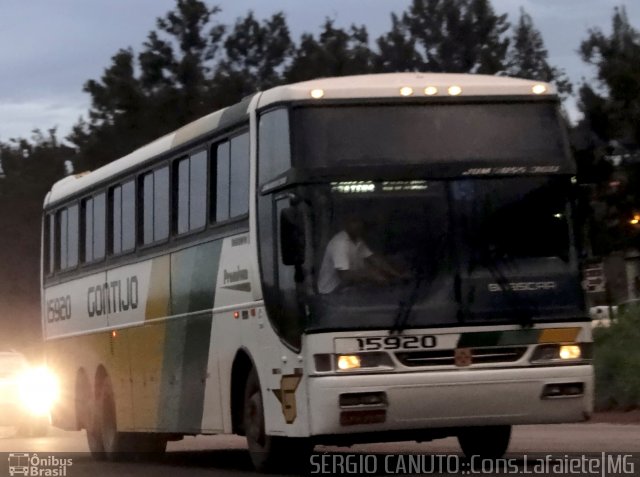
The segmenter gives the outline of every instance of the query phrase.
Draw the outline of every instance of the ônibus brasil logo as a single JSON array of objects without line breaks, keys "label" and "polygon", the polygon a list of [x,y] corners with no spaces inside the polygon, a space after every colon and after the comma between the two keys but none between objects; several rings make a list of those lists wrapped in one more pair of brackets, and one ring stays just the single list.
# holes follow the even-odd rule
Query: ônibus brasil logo
[{"label": "\u00f4nibus brasil logo", "polygon": [[11,477],[19,475],[34,477],[67,477],[67,467],[73,466],[73,459],[69,458],[63,458],[52,456],[41,457],[37,454],[23,453],[10,453],[8,457],[9,473]]}]

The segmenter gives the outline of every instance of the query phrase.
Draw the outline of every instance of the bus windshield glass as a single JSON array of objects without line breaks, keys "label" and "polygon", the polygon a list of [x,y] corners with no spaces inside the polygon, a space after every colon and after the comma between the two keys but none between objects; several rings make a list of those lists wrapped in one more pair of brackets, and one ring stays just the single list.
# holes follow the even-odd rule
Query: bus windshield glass
[{"label": "bus windshield glass", "polygon": [[422,105],[372,105],[313,107],[296,108],[293,112],[293,132],[294,156],[297,166],[313,169],[324,168],[403,164],[444,163],[451,165],[480,162],[498,167],[565,167],[569,161],[556,104],[544,102],[525,103],[458,103]]},{"label": "bus windshield glass", "polygon": [[565,178],[552,179],[535,177],[526,177],[515,180],[491,179],[453,181],[452,192],[460,237],[459,242],[468,255],[467,263],[470,270],[487,262],[498,259],[505,261],[526,258],[556,257],[568,262],[570,252],[568,223],[569,181]]},{"label": "bus windshield glass", "polygon": [[483,321],[514,319],[513,307],[521,307],[524,302],[514,302],[508,293],[485,294],[496,282],[516,280],[524,273],[529,281],[546,283],[553,276],[553,290],[535,290],[526,300],[540,301],[540,306],[549,306],[545,313],[546,318],[578,310],[580,304],[564,288],[573,286],[575,266],[570,259],[570,230],[568,224],[568,203],[569,180],[526,177],[496,180],[422,181],[391,181],[385,182],[351,181],[306,187],[313,232],[313,285],[311,328],[374,327],[393,328],[399,322],[407,326],[454,325],[465,319]]}]

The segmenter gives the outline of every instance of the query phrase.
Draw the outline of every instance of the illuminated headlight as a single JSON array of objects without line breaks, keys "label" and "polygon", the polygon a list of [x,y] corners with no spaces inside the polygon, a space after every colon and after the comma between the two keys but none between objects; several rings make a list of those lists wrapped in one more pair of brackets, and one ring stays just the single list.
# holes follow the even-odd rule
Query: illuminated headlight
[{"label": "illuminated headlight", "polygon": [[[334,368],[337,371],[361,371],[384,368],[387,369],[393,369],[394,365],[388,354],[384,352],[370,352],[366,353],[349,355],[335,355]],[[319,359],[328,355],[315,355],[316,367],[316,371],[324,372],[332,370],[323,359]]]},{"label": "illuminated headlight", "polygon": [[357,355],[339,355],[337,362],[338,369],[343,370],[357,369],[361,367],[361,358]]},{"label": "illuminated headlight", "polygon": [[20,401],[23,407],[30,413],[34,415],[44,415],[48,414],[59,395],[59,390],[57,380],[50,371],[43,367],[29,369],[18,377],[18,381]]},{"label": "illuminated headlight", "polygon": [[587,342],[580,344],[563,345],[557,344],[540,345],[536,348],[531,358],[531,362],[536,363],[560,363],[590,359],[590,346]]},{"label": "illuminated headlight", "polygon": [[576,345],[564,345],[560,346],[559,355],[562,360],[573,360],[580,359],[582,354],[581,351],[580,346]]}]

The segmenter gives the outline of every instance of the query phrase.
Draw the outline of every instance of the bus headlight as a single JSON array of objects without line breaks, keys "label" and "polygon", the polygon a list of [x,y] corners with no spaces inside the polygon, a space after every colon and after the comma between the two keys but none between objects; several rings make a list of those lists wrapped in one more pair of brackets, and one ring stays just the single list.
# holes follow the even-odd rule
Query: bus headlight
[{"label": "bus headlight", "polygon": [[367,352],[367,353],[348,355],[336,355],[335,367],[337,371],[362,371],[381,368],[390,369],[394,368],[393,362],[387,353],[383,352]]},{"label": "bus headlight", "polygon": [[568,362],[590,359],[590,343],[582,343],[580,344],[567,344],[563,345],[557,344],[551,344],[539,345],[535,350],[531,358],[531,363],[555,363],[560,364]]},{"label": "bus headlight", "polygon": [[576,345],[560,345],[559,355],[562,360],[573,360],[580,359],[582,354],[581,351],[580,346]]},{"label": "bus headlight", "polygon": [[30,369],[18,377],[19,395],[21,404],[30,414],[37,415],[47,415],[60,394],[57,380],[53,374],[47,369],[43,367],[39,367]]},{"label": "bus headlight", "polygon": [[357,369],[361,367],[361,358],[357,355],[339,355],[337,362],[338,369],[343,370]]}]

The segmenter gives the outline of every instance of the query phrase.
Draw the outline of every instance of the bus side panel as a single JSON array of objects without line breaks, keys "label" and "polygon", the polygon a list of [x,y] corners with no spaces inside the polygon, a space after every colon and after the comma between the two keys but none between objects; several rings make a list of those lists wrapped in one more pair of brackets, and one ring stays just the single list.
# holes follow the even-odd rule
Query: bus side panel
[{"label": "bus side panel", "polygon": [[[158,419],[160,429],[164,431],[196,434],[201,431],[208,358],[214,293],[221,248],[221,241],[213,241],[174,253],[171,257],[171,287],[171,315],[179,317],[166,322],[166,336],[162,358],[163,368]],[[218,379],[216,374],[208,379]]]}]

